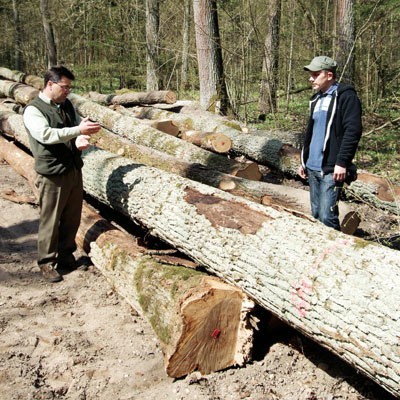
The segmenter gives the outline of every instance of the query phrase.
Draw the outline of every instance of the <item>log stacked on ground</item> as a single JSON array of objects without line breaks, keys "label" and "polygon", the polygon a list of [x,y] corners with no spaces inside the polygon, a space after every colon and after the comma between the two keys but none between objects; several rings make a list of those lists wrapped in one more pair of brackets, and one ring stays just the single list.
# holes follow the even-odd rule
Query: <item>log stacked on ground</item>
[{"label": "log stacked on ground", "polygon": [[179,136],[183,139],[198,146],[217,153],[228,153],[232,147],[232,142],[230,138],[223,134],[219,133],[208,132],[198,131],[185,131]]},{"label": "log stacked on ground", "polygon": [[222,133],[231,139],[232,143],[232,152],[236,155],[242,155],[261,164],[267,165],[277,169],[289,175],[296,176],[298,167],[300,164],[300,154],[299,150],[289,144],[285,144],[285,138],[281,132],[269,132],[262,136],[258,135],[245,134],[234,125],[232,128],[227,121],[220,122],[217,118],[212,118],[210,113],[207,117],[196,115],[189,115],[174,113],[157,109],[153,107],[144,107],[140,108],[136,107],[133,111],[137,110],[135,114],[138,118],[157,119],[170,119],[178,124],[183,132],[187,130],[196,130],[208,132]]},{"label": "log stacked on ground", "polygon": [[[240,176],[241,171],[246,171],[249,165],[241,163],[223,156],[210,152],[166,134],[146,125],[142,124],[135,118],[120,114],[108,108],[88,100],[81,96],[75,95],[70,95],[70,98],[80,114],[88,117],[99,122],[105,127],[117,134],[127,137],[135,143],[144,145],[162,151],[179,159],[212,167],[222,172],[231,173]],[[260,175],[256,178],[260,180]]]},{"label": "log stacked on ground", "polygon": [[[346,188],[349,198],[363,201],[372,206],[387,210],[392,213],[400,215],[400,188],[392,184],[386,179],[382,177],[362,171],[359,175],[358,179]],[[283,156],[282,160],[287,159],[292,166],[290,169],[292,172],[298,167],[299,152],[290,146],[283,145],[281,149]],[[18,102],[25,105],[33,95],[32,88],[21,84],[18,88],[22,88],[22,93],[18,98]],[[0,68],[0,75],[2,74],[10,79],[20,80],[23,73],[2,68]],[[3,96],[11,96],[15,98],[16,95],[13,89],[14,86],[8,82],[0,82],[0,86],[3,85],[4,92]],[[236,173],[238,176],[247,177],[249,172],[245,167],[235,168],[234,166],[233,170],[226,170],[223,172]],[[254,169],[255,165],[250,165],[250,170]],[[148,108],[144,110],[156,110],[157,109]],[[152,111],[150,117],[154,115]],[[243,170],[244,174],[240,174]],[[255,180],[259,178],[254,177]],[[236,126],[234,129],[238,129]]]},{"label": "log stacked on ground", "polygon": [[21,83],[32,86],[37,89],[39,90],[43,89],[44,85],[44,81],[43,78],[38,77],[38,76],[26,74],[22,72],[15,70],[11,70],[7,68],[1,67],[0,68],[0,74],[3,78]]},{"label": "log stacked on ground", "polygon": [[[94,264],[125,299],[132,306],[149,320],[159,340],[163,351],[166,371],[170,377],[182,377],[196,370],[206,374],[235,365],[242,365],[250,359],[252,347],[252,331],[246,322],[252,307],[252,302],[248,300],[241,290],[218,279],[190,268],[172,266],[166,263],[171,259],[178,264],[193,266],[193,262],[177,257],[159,256],[164,262],[156,261],[143,246],[138,245],[134,237],[123,232],[102,218],[88,206],[84,204],[81,223],[77,236],[77,243],[89,253]],[[32,158],[0,135],[0,154],[16,171],[27,179],[35,192],[34,181],[35,176]]]},{"label": "log stacked on ground", "polygon": [[39,90],[32,87],[32,86],[7,80],[0,80],[0,96],[14,98],[18,102],[22,104],[26,104],[30,102],[34,98],[38,96]]},{"label": "log stacked on ground", "polygon": [[[385,179],[376,175],[362,172],[356,181],[345,189],[350,198],[363,201],[375,207],[387,210],[395,214],[400,215],[400,188],[392,185]],[[21,116],[17,116],[7,107],[0,104],[0,126],[5,132],[15,135],[17,140],[23,143],[28,147],[28,142],[22,120]],[[252,180],[260,180],[260,174],[255,164],[246,165],[245,163],[240,163],[235,162],[229,167],[225,165],[225,172],[238,177],[249,178]],[[289,197],[287,202],[283,200],[282,204],[286,207],[293,203],[293,208],[298,209],[295,203],[300,204],[299,200],[293,200],[297,196],[293,193],[287,193],[287,191],[294,192],[290,189],[279,188],[275,187],[276,190],[272,190],[272,196],[276,197],[280,197],[279,192],[285,191],[284,195]],[[223,179],[218,187],[224,190],[237,192],[234,194],[240,194],[243,185],[234,181],[234,179]],[[197,166],[193,163],[188,169],[188,177],[192,179],[197,179],[196,176],[202,169],[201,165]],[[255,196],[262,202],[269,202],[268,198],[261,194],[265,189],[259,189],[260,193]],[[207,170],[214,169],[214,165],[212,162],[209,169],[204,170],[202,181],[215,186],[215,183],[209,183],[205,177]],[[250,185],[253,189],[245,189],[244,194],[249,190],[254,191],[254,184],[246,183],[245,187]],[[105,148],[117,153],[115,148]],[[118,129],[111,121],[110,124],[114,129]],[[182,165],[178,162],[177,167],[182,170]],[[143,142],[148,143],[149,138],[145,138]],[[189,171],[193,171],[192,176],[189,176]],[[214,176],[209,178],[215,182]],[[122,130],[119,136],[124,136]],[[346,215],[350,210],[344,210]],[[141,163],[147,163],[141,159]],[[279,201],[272,200],[272,202],[278,202]],[[23,135],[19,138],[18,139],[18,135]]]},{"label": "log stacked on ground", "polygon": [[[193,164],[180,160],[144,146],[137,145],[128,140],[113,134],[105,129],[103,129],[91,139],[92,143],[101,148],[129,158],[136,162],[150,166],[210,185],[259,203],[286,210],[309,219],[305,214],[310,214],[308,193],[302,190],[289,187],[250,180],[217,171],[198,164]],[[28,136],[22,120],[22,116],[16,114],[6,107],[0,105],[0,129],[28,148],[29,144]],[[343,231],[349,234],[354,234],[360,221],[349,217],[355,213],[345,202],[339,202],[341,219],[346,222],[342,227]],[[253,171],[253,179],[257,172]]]},{"label": "log stacked on ground", "polygon": [[122,94],[116,94],[106,95],[95,92],[89,92],[88,97],[91,100],[99,103],[105,105],[117,105],[130,106],[142,104],[149,104],[162,103],[171,104],[175,103],[177,99],[175,93],[171,91],[167,90],[161,90],[157,91],[143,92],[138,92],[128,91]]},{"label": "log stacked on ground", "polygon": [[398,335],[400,328],[400,294],[396,289],[400,284],[400,269],[398,252],[379,245],[354,238],[328,228],[321,224],[297,218],[290,214],[252,203],[210,187],[150,168],[135,164],[104,151],[92,149],[84,154],[85,190],[99,200],[148,227],[153,234],[163,239],[223,279],[239,287],[259,304],[335,353],[394,394],[400,395],[400,351]]}]

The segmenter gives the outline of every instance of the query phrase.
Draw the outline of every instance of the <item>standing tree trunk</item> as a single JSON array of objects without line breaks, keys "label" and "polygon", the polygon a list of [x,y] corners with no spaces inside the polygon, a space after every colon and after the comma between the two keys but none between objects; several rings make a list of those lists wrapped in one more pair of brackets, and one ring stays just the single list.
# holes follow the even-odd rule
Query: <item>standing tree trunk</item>
[{"label": "standing tree trunk", "polygon": [[51,22],[48,4],[48,0],[40,0],[40,8],[42,16],[42,21],[44,32],[46,44],[48,52],[48,67],[57,65],[57,53],[53,29]]},{"label": "standing tree trunk", "polygon": [[268,12],[267,19],[269,22],[268,29],[265,41],[262,71],[262,75],[260,97],[260,119],[265,119],[266,114],[276,112],[277,106],[278,67],[279,65],[279,36],[280,24],[281,2],[280,0],[267,0],[266,5]]},{"label": "standing tree trunk", "polygon": [[184,17],[183,26],[182,49],[182,55],[181,78],[181,83],[180,87],[182,91],[188,88],[188,64],[189,56],[190,34],[190,19],[191,15],[190,0],[184,0]]},{"label": "standing tree trunk", "polygon": [[336,52],[336,58],[341,72],[340,81],[352,84],[354,81],[355,61],[354,54],[355,30],[354,19],[354,0],[338,0],[336,7],[336,42],[334,47]]},{"label": "standing tree trunk", "polygon": [[216,0],[194,0],[193,3],[197,56],[200,86],[200,104],[203,109],[216,112],[217,110],[223,114],[227,114],[229,108],[229,103],[224,76],[222,54],[219,31],[217,8]]},{"label": "standing tree trunk", "polygon": [[147,91],[159,90],[159,79],[158,75],[159,61],[159,8],[160,0],[146,0],[146,46],[147,54],[146,52],[147,70]]},{"label": "standing tree trunk", "polygon": [[21,34],[21,29],[20,22],[19,13],[16,0],[12,0],[13,15],[15,27],[15,61],[14,66],[15,64],[15,69],[20,70],[22,69],[22,60],[21,45],[22,41]]}]

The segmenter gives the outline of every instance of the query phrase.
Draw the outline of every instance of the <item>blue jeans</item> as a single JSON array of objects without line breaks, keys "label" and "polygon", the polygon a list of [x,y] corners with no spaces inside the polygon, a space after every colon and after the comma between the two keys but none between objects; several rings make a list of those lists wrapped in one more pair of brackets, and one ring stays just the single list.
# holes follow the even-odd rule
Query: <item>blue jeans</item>
[{"label": "blue jeans", "polygon": [[343,186],[343,182],[334,182],[332,173],[324,175],[321,175],[321,171],[315,171],[307,169],[310,191],[310,198],[312,215],[327,226],[340,231],[339,213],[338,204],[340,192]]}]

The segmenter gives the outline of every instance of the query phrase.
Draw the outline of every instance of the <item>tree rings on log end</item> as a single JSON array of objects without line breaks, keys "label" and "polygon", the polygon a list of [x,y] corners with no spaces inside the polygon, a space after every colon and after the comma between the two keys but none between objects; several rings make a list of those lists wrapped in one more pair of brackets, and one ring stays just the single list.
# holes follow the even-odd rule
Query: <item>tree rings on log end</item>
[{"label": "tree rings on log end", "polygon": [[182,331],[174,352],[166,362],[166,371],[169,376],[177,378],[197,370],[202,374],[207,374],[233,366],[235,362],[239,332],[241,325],[241,314],[243,299],[242,292],[238,289],[222,282],[212,279],[206,279],[200,290],[195,291],[192,296],[187,297],[182,304],[181,309],[182,320],[185,321]]}]

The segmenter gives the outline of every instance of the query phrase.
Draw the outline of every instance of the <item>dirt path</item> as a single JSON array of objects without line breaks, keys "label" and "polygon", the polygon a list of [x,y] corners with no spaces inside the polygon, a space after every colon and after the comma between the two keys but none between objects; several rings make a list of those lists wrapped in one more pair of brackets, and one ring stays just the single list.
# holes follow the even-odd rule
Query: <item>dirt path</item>
[{"label": "dirt path", "polygon": [[[346,399],[393,400],[390,395],[343,363],[296,332],[278,323],[260,331],[257,360],[244,368],[228,370],[201,377],[195,373],[181,380],[173,380],[165,375],[160,348],[148,322],[139,316],[112,289],[95,267],[91,266],[88,271],[75,271],[65,276],[62,282],[50,285],[44,281],[36,265],[36,240],[39,210],[34,205],[14,203],[0,196],[0,400],[25,399],[30,400],[71,399],[81,400],[174,399],[224,400],[248,399],[271,400],[277,399],[320,400]],[[6,164],[0,164],[0,195],[11,188],[19,195],[32,195],[29,186]]]}]

